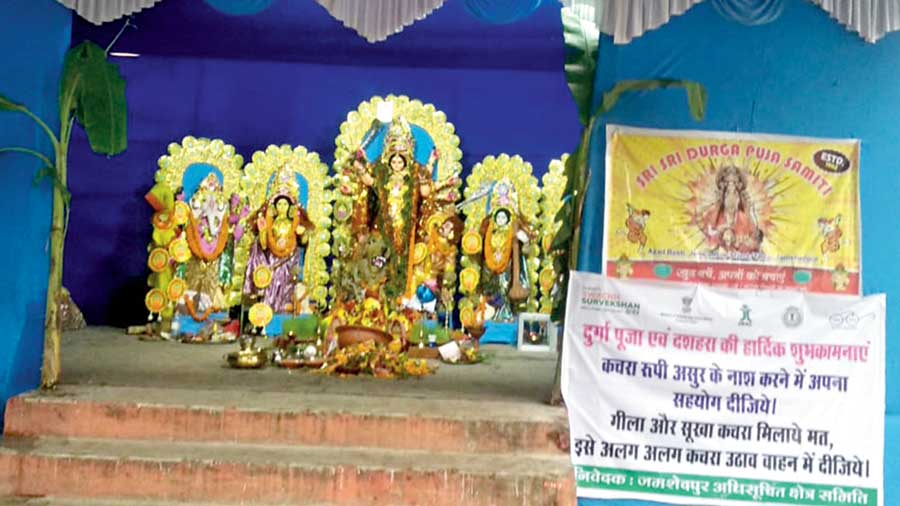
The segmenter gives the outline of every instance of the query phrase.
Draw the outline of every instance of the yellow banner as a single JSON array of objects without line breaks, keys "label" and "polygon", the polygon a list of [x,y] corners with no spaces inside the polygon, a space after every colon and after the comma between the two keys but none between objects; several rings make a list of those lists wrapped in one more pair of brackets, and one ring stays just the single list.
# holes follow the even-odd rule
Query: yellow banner
[{"label": "yellow banner", "polygon": [[604,263],[608,276],[647,278],[747,288],[775,289],[782,288],[831,293],[860,293],[860,230],[858,193],[859,147],[858,140],[831,140],[768,135],[639,129],[609,125],[607,133]]}]

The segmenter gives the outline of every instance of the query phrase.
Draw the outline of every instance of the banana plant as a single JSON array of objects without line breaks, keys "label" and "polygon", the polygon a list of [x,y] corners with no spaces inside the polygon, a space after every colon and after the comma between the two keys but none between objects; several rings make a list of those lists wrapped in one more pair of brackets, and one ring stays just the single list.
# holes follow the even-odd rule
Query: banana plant
[{"label": "banana plant", "polygon": [[[687,80],[667,79],[630,80],[619,82],[603,94],[596,110],[592,112],[595,92],[595,80],[599,50],[600,32],[592,19],[586,19],[570,8],[564,7],[561,14],[566,48],[565,74],[569,88],[577,107],[582,128],[580,141],[572,155],[568,157],[564,170],[566,185],[563,195],[564,202],[555,219],[562,225],[554,238],[551,248],[557,272],[561,273],[552,313],[552,319],[562,322],[565,316],[566,300],[569,272],[576,269],[582,231],[581,227],[585,194],[590,180],[589,151],[593,132],[600,119],[611,111],[622,96],[629,93],[643,92],[666,88],[680,88],[685,90],[689,109],[693,119],[700,122],[704,118],[707,99],[707,92],[701,84]],[[551,404],[562,403],[560,388],[562,353],[557,360],[556,376],[550,399]]]},{"label": "banana plant", "polygon": [[0,147],[0,154],[13,153],[28,155],[40,160],[42,166],[35,176],[35,185],[48,177],[52,182],[53,191],[50,236],[50,259],[44,331],[44,347],[41,380],[43,388],[52,388],[57,384],[61,368],[60,353],[61,330],[58,313],[62,284],[63,255],[69,208],[71,198],[67,186],[67,158],[74,121],[82,125],[94,153],[114,156],[127,148],[125,83],[116,66],[107,60],[107,51],[91,42],[86,41],[70,49],[66,54],[59,91],[59,129],[57,133],[25,106],[0,95],[0,111],[23,114],[35,122],[46,134],[50,140],[53,151],[51,158],[33,149],[21,147]]}]

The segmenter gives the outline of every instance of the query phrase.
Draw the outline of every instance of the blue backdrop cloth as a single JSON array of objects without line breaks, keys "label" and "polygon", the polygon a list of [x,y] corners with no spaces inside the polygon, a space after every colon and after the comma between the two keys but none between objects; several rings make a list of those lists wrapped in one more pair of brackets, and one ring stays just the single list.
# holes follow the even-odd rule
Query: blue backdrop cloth
[{"label": "blue backdrop cloth", "polygon": [[[598,90],[607,90],[618,80],[662,77],[692,79],[706,85],[709,95],[706,119],[698,124],[691,119],[682,90],[666,90],[625,96],[594,132],[591,154],[592,177],[584,208],[592,211],[584,216],[585,237],[578,264],[581,270],[600,271],[602,250],[605,134],[606,122],[642,127],[753,132],[835,138],[857,138],[862,139],[860,197],[862,217],[863,285],[865,293],[887,293],[886,414],[884,504],[900,504],[900,377],[900,350],[893,341],[900,333],[900,300],[894,296],[900,288],[900,247],[895,216],[900,215],[900,172],[895,170],[900,126],[895,117],[900,98],[900,34],[891,34],[872,46],[833,21],[825,12],[807,0],[785,0],[782,17],[769,24],[751,27],[723,20],[709,2],[701,3],[657,30],[651,31],[627,45],[615,47],[607,36],[601,40]],[[583,506],[632,506],[650,504],[638,501],[581,501]]]},{"label": "blue backdrop cloth", "polygon": [[[8,397],[38,387],[43,347],[43,334],[49,261],[47,247],[52,199],[50,183],[45,180],[38,186],[33,185],[34,174],[42,167],[37,159],[20,154],[2,153],[0,160],[0,236],[9,240],[0,251],[0,316],[0,427],[2,427],[3,411]],[[0,47],[16,49],[6,51],[0,61],[0,95],[27,106],[56,132],[59,128],[57,97],[63,58],[70,42],[71,12],[54,0],[6,0],[0,3],[0,20],[15,20],[0,23]],[[24,115],[4,112],[0,114],[0,147],[27,147],[52,157],[50,141],[41,129]]]},{"label": "blue backdrop cloth", "polygon": [[255,15],[269,8],[275,0],[203,0],[209,5],[218,11],[231,16],[238,16]]},{"label": "blue backdrop cloth", "polygon": [[466,9],[475,17],[481,21],[492,24],[506,24],[519,21],[531,15],[540,7],[542,0],[465,0]]},{"label": "blue backdrop cloth", "polygon": [[[115,58],[127,83],[129,146],[124,154],[107,159],[91,153],[82,131],[76,126],[69,159],[72,206],[66,252],[64,281],[89,323],[122,326],[147,321],[143,298],[147,290],[146,250],[151,231],[151,210],[142,198],[152,185],[158,159],[167,152],[167,145],[187,135],[223,139],[249,162],[254,152],[272,144],[304,145],[331,166],[335,139],[348,113],[375,95],[404,94],[442,110],[462,142],[464,176],[487,155],[518,154],[531,163],[538,178],[545,172],[550,160],[572,150],[580,135],[577,114],[562,72],[564,57],[558,2],[547,2],[527,19],[513,25],[491,26],[472,19],[461,2],[450,2],[427,18],[380,44],[370,45],[336,21],[316,3],[281,0],[254,17],[222,16],[201,2],[164,2],[135,16],[141,30],[125,32],[115,50],[142,54],[139,58]],[[77,20],[72,40],[110,40],[119,26],[96,26]],[[427,163],[433,142],[413,124],[417,162]],[[382,142],[375,140],[368,157],[377,158]]]},{"label": "blue backdrop cloth", "polygon": [[782,14],[784,7],[784,0],[712,0],[712,4],[716,11],[721,15],[727,19],[735,21],[748,26],[753,26],[765,24],[773,22]]}]

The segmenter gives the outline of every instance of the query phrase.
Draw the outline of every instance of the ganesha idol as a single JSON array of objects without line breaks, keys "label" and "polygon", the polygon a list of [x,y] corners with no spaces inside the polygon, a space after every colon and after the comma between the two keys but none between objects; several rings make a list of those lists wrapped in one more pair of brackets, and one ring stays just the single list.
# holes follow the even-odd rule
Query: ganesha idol
[{"label": "ganesha idol", "polygon": [[[444,115],[432,106],[404,97],[374,97],[349,115],[336,142],[335,164],[334,253],[335,301],[345,308],[381,306],[385,314],[375,320],[390,322],[391,333],[402,333],[420,319],[452,314],[454,306],[457,246],[461,234],[461,225],[455,205],[460,195],[461,154],[458,137]],[[353,324],[354,316],[350,313],[343,318]]]},{"label": "ganesha idol", "polygon": [[149,248],[148,265],[152,272],[148,281],[151,288],[144,299],[152,321],[157,314],[162,324],[156,329],[162,337],[181,337],[201,341],[230,341],[237,337],[236,323],[230,326],[229,309],[239,302],[243,271],[240,260],[236,258],[243,235],[243,222],[249,211],[237,191],[243,159],[234,153],[234,148],[221,141],[186,137],[181,144],[170,144],[169,155],[161,157],[156,177],[156,184],[145,197],[154,209],[152,242]]},{"label": "ganesha idol", "polygon": [[312,317],[326,307],[329,276],[325,261],[330,253],[330,193],[327,189],[328,169],[315,152],[308,152],[304,147],[276,146],[272,145],[264,152],[257,152],[245,169],[241,183],[243,192],[247,197],[253,212],[249,220],[252,238],[243,287],[244,301],[251,325],[264,334],[277,335],[282,332],[282,324],[285,320]]}]

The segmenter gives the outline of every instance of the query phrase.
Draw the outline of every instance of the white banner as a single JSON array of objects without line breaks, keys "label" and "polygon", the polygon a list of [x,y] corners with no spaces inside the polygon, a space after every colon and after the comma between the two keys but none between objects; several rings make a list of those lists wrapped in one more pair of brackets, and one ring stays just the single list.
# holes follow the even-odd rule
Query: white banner
[{"label": "white banner", "polygon": [[861,297],[805,294],[785,291],[762,292],[729,290],[702,286],[615,280],[599,275],[573,272],[569,285],[561,384],[569,415],[571,451],[579,497],[640,499],[679,504],[745,505],[755,503],[778,505],[883,505],[883,459],[885,396],[884,360],[885,296]]}]

